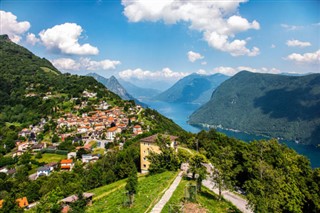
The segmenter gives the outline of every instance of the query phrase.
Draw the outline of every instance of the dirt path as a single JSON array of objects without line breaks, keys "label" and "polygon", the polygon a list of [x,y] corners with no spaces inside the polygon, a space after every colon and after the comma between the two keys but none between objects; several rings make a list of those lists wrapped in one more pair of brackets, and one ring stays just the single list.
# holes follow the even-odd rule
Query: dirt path
[{"label": "dirt path", "polygon": [[176,189],[180,182],[182,178],[183,171],[181,171],[175,179],[169,188],[164,194],[160,200],[158,202],[153,208],[150,213],[160,213],[165,205],[170,199],[173,193]]},{"label": "dirt path", "polygon": [[[241,212],[246,213],[254,213],[251,210],[246,208],[246,206],[248,202],[243,198],[229,191],[223,191],[222,194],[223,198],[229,201],[241,211]],[[212,180],[208,177],[206,180],[203,180],[202,184],[206,187],[212,191],[217,194],[219,194],[219,192],[217,188],[213,188],[214,186],[214,184]]]}]

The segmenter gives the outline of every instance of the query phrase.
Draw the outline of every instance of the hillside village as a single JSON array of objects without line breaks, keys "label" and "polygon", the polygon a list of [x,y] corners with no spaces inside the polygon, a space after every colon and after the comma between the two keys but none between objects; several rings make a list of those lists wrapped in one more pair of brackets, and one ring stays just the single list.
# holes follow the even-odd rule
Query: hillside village
[{"label": "hillside village", "polygon": [[[60,170],[71,171],[74,165],[74,161],[77,157],[77,153],[80,149],[84,154],[80,155],[82,163],[96,162],[102,154],[106,153],[111,144],[112,147],[117,146],[120,150],[124,144],[125,140],[134,137],[143,133],[149,131],[149,126],[144,130],[142,129],[143,121],[139,124],[138,118],[143,108],[139,105],[132,106],[124,110],[124,107],[112,106],[105,101],[100,101],[92,107],[95,110],[79,114],[77,112],[87,106],[88,102],[85,100],[74,106],[74,111],[62,114],[59,118],[50,118],[55,125],[55,130],[52,134],[52,140],[50,141],[37,137],[43,133],[49,121],[43,118],[38,125],[31,125],[27,128],[22,129],[18,134],[19,139],[16,143],[16,147],[12,153],[13,158],[21,156],[25,153],[31,153],[35,155],[38,153],[57,153],[66,154],[68,158],[57,162],[51,162],[38,168],[36,175],[31,176],[31,179],[35,179],[42,175],[49,175],[60,166]],[[71,139],[75,149],[71,152],[64,150],[59,150],[61,143]],[[3,166],[0,171],[11,175],[15,173],[15,168],[10,169]],[[82,97],[89,98],[95,98],[97,93],[92,93],[85,90]],[[92,154],[95,149],[99,149],[99,154]],[[122,138],[122,133],[125,133],[125,137]],[[51,98],[46,95],[44,99]]]}]

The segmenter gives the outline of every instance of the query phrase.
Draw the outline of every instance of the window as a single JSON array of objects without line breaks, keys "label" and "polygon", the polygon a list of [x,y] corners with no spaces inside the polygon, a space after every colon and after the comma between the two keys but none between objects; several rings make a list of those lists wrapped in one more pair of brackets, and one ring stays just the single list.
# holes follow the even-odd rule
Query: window
[{"label": "window", "polygon": [[146,157],[142,158],[146,161]]},{"label": "window", "polygon": [[143,164],[143,167],[146,168],[146,164]]}]

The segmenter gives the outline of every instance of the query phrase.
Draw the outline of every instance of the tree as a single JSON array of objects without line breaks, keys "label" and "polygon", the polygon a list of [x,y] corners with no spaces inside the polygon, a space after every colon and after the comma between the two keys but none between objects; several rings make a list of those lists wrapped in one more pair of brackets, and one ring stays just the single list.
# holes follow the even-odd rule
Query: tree
[{"label": "tree", "polygon": [[129,176],[127,180],[127,184],[126,184],[125,188],[127,191],[129,199],[129,206],[131,207],[134,201],[134,196],[137,192],[138,183],[137,172],[136,166],[134,164],[132,160],[131,163],[128,165],[132,168],[130,172]]},{"label": "tree", "polygon": [[81,190],[79,190],[77,194],[78,199],[75,202],[71,203],[70,208],[71,206],[71,212],[78,213],[84,213],[86,208],[87,202],[83,195],[83,191]]},{"label": "tree", "polygon": [[4,202],[1,209],[0,210],[1,213],[3,212],[4,213],[8,212],[13,213],[21,213],[25,211],[17,205],[19,204],[17,203],[14,195],[12,194],[10,194],[8,195],[4,198]]},{"label": "tree", "polygon": [[52,143],[54,143],[59,142],[59,138],[57,134],[54,134],[52,138]]},{"label": "tree", "polygon": [[200,193],[201,192],[202,180],[204,180],[206,177],[206,168],[202,165],[207,162],[206,161],[204,156],[200,154],[197,154],[193,156],[190,161],[190,167],[189,171],[192,172],[192,178],[196,180],[197,184],[197,189]]},{"label": "tree", "polygon": [[215,185],[213,185],[219,189],[219,200],[221,200],[222,196],[222,191],[223,189],[232,188],[234,181],[233,183],[233,178],[235,175],[236,171],[233,167],[234,162],[235,164],[234,157],[234,152],[229,145],[225,147],[221,147],[219,151],[218,149],[215,153],[215,156],[212,157],[212,161],[214,165],[213,173],[212,174],[212,178],[215,183]]},{"label": "tree", "polygon": [[40,202],[37,206],[36,211],[38,213],[45,213],[49,212],[54,213],[60,213],[61,209],[61,204],[60,206],[59,201],[63,198],[61,189],[58,186],[57,188],[51,191],[41,198]]}]

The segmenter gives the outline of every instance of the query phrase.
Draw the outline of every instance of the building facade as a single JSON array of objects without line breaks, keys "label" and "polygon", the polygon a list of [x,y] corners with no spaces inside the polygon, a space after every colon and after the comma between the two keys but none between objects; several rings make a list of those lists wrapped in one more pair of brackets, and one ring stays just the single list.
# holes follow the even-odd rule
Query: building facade
[{"label": "building facade", "polygon": [[[148,159],[148,155],[152,152],[154,152],[158,154],[161,152],[160,148],[157,143],[157,140],[159,136],[159,134],[157,134],[141,139],[140,142],[140,159],[141,169],[141,173],[147,173],[149,170],[150,162]],[[176,150],[177,150],[177,144],[176,140],[177,138],[176,136],[166,135],[161,135],[162,138],[168,138],[170,141],[170,147]]]}]

